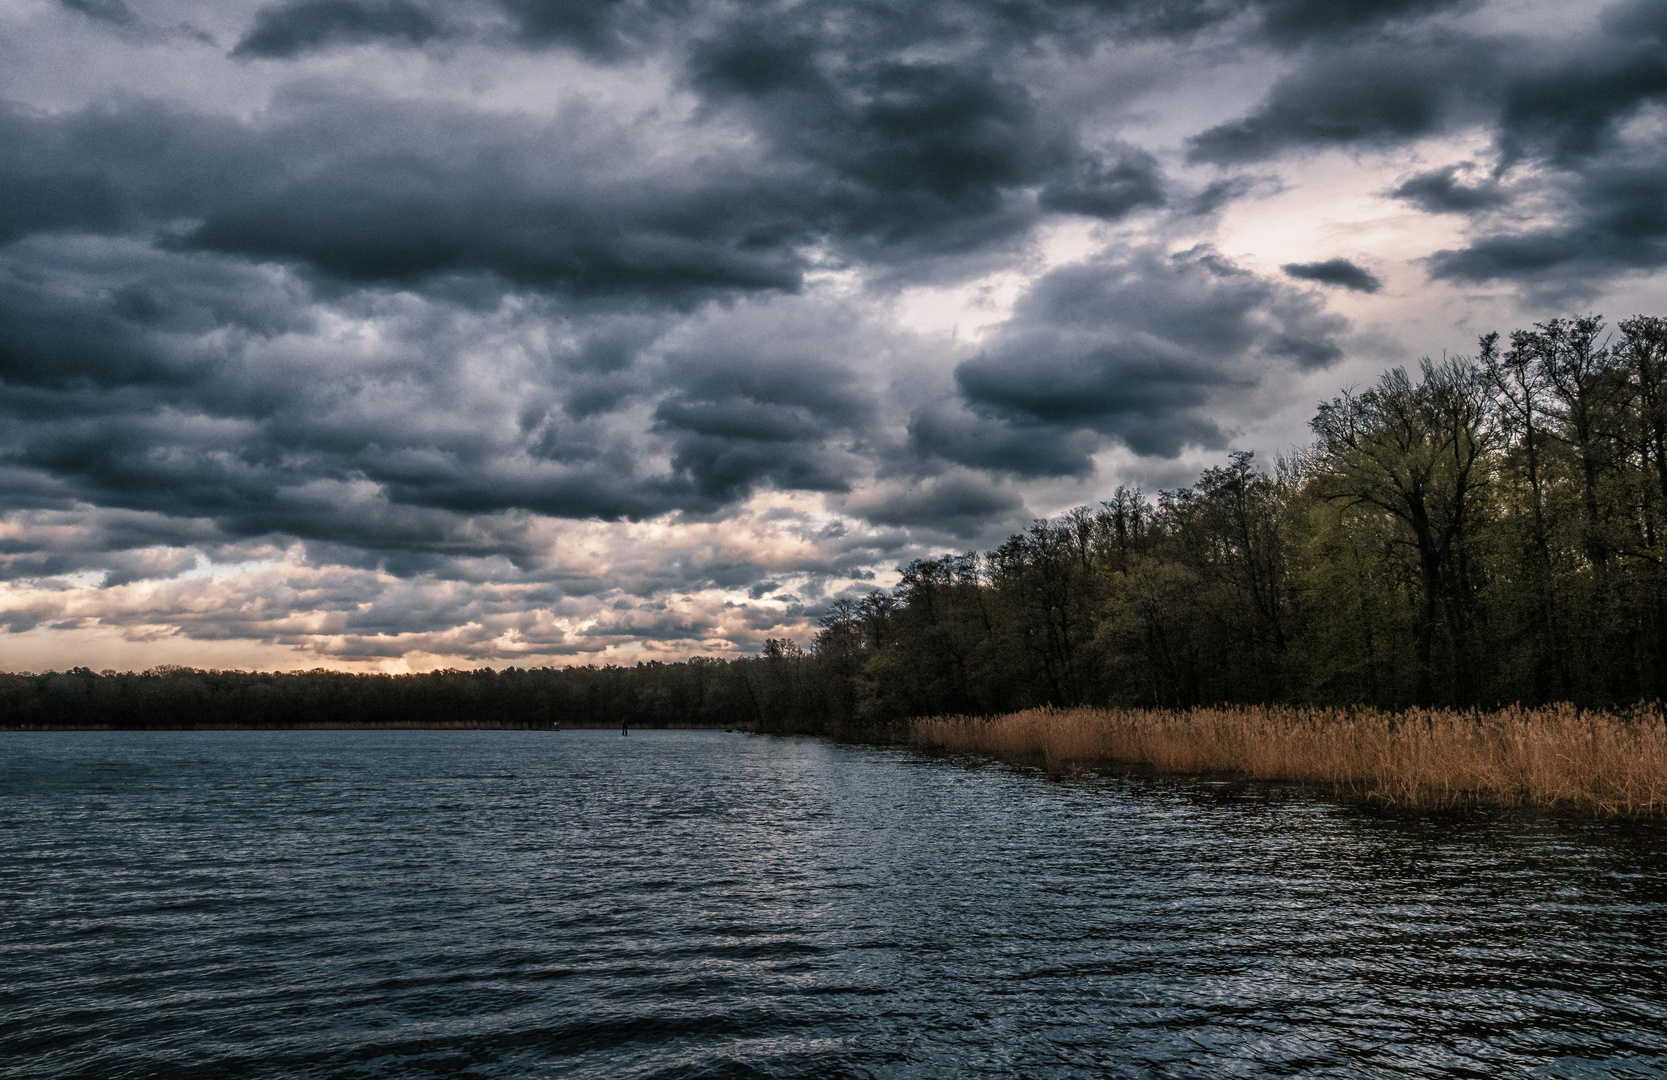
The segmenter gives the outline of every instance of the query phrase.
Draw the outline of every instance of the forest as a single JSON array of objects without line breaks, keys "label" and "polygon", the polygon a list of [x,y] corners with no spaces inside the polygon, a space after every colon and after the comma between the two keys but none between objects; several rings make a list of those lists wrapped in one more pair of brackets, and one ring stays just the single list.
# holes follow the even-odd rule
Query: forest
[{"label": "forest", "polygon": [[1661,701],[1667,688],[1667,318],[1637,316],[1612,327],[1589,315],[1482,338],[1475,354],[1398,370],[1318,406],[1311,445],[1267,465],[1240,451],[1189,487],[1155,494],[1121,487],[1106,501],[1036,523],[991,551],[947,555],[906,565],[896,588],[832,602],[812,641],[769,640],[760,656],[604,667],[451,671],[396,676],[317,671],[274,674],[161,668],[137,674],[87,671],[0,675],[0,725],[142,727],[439,724],[530,726],[700,724],[881,739],[914,716],[1006,714],[1034,707],[1262,705],[1484,708],[1564,702],[1601,709]]}]

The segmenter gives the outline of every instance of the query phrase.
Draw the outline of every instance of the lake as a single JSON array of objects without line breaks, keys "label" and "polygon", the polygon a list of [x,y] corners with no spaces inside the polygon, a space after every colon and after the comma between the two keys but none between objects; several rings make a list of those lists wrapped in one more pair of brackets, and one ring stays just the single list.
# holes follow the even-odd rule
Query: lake
[{"label": "lake", "polygon": [[678,1077],[1216,1076],[1635,1077],[1667,1075],[1667,829],[1517,816],[1402,821],[1283,789],[1133,779],[1061,780],[901,751],[705,731],[381,731],[7,734],[0,746],[0,1077]]}]

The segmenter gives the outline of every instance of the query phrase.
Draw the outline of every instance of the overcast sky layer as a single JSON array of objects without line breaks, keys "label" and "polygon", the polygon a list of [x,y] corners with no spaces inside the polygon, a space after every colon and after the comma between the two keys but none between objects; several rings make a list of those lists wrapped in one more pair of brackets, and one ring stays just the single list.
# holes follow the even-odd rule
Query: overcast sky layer
[{"label": "overcast sky layer", "polygon": [[1173,488],[1236,448],[1266,461],[1304,440],[1315,403],[1427,354],[1473,352],[1477,335],[1572,312],[1667,314],[1667,3],[1509,0],[288,0],[0,0],[0,668],[501,666],[748,654],[770,635],[807,641],[831,600],[888,585],[911,557],[990,546],[1035,518],[1106,497],[1121,483]]}]

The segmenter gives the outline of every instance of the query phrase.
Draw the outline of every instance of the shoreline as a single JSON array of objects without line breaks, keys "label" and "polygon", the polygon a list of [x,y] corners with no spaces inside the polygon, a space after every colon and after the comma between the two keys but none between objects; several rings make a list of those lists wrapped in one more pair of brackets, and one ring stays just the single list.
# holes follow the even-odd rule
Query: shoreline
[{"label": "shoreline", "polygon": [[[293,724],[228,724],[154,725],[126,727],[110,725],[0,725],[0,734],[67,732],[107,733],[116,732],[266,731],[409,730],[469,730],[558,732],[573,730],[619,730],[620,725],[589,723],[546,725],[517,723],[469,722],[358,723],[309,722]],[[742,726],[692,723],[666,724],[630,724],[630,731],[703,730],[743,733],[754,733]]]},{"label": "shoreline", "polygon": [[[1063,776],[1111,776],[1157,780],[1209,780],[1290,786],[1372,808],[1411,813],[1523,808],[1571,818],[1667,819],[1667,717],[1657,709],[1640,707],[1625,713],[1590,711],[1564,706],[1462,712],[1438,709],[1383,712],[1368,709],[1271,706],[1227,706],[1171,710],[1155,709],[1040,708],[989,717],[947,716],[916,718],[884,738],[820,735],[835,742],[896,747],[946,757],[963,756]],[[112,725],[3,725],[0,734],[76,732],[309,731],[616,731],[620,724],[590,722],[555,725],[487,721],[358,723],[321,721],[290,724],[190,724],[119,727]],[[708,731],[758,735],[750,724],[673,723],[629,724],[632,731]]]},{"label": "shoreline", "polygon": [[1533,710],[1517,708],[1467,713],[1444,710],[1377,711],[1279,707],[1227,707],[1180,710],[1122,709],[1037,709],[991,717],[934,717],[912,721],[906,744],[919,750],[966,755],[1017,766],[1039,767],[1051,775],[1130,775],[1151,778],[1208,778],[1291,784],[1357,803],[1399,811],[1432,812],[1489,808],[1541,810],[1569,817],[1660,819],[1667,816],[1667,725],[1659,712],[1641,709],[1628,714],[1593,712],[1565,706]]}]

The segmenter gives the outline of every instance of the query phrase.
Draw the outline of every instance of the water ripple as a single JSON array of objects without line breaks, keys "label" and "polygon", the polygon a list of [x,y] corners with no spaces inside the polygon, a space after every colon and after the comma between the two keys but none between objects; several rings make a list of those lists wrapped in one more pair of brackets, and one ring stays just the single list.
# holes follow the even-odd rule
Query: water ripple
[{"label": "water ripple", "polygon": [[1446,822],[1392,820],[1279,790],[1145,780],[1060,781],[889,751],[704,732],[409,732],[10,734],[0,746],[0,1077],[848,1077],[1029,1076],[1643,1077],[1667,1074],[1667,840],[1660,828],[1514,817]]}]

